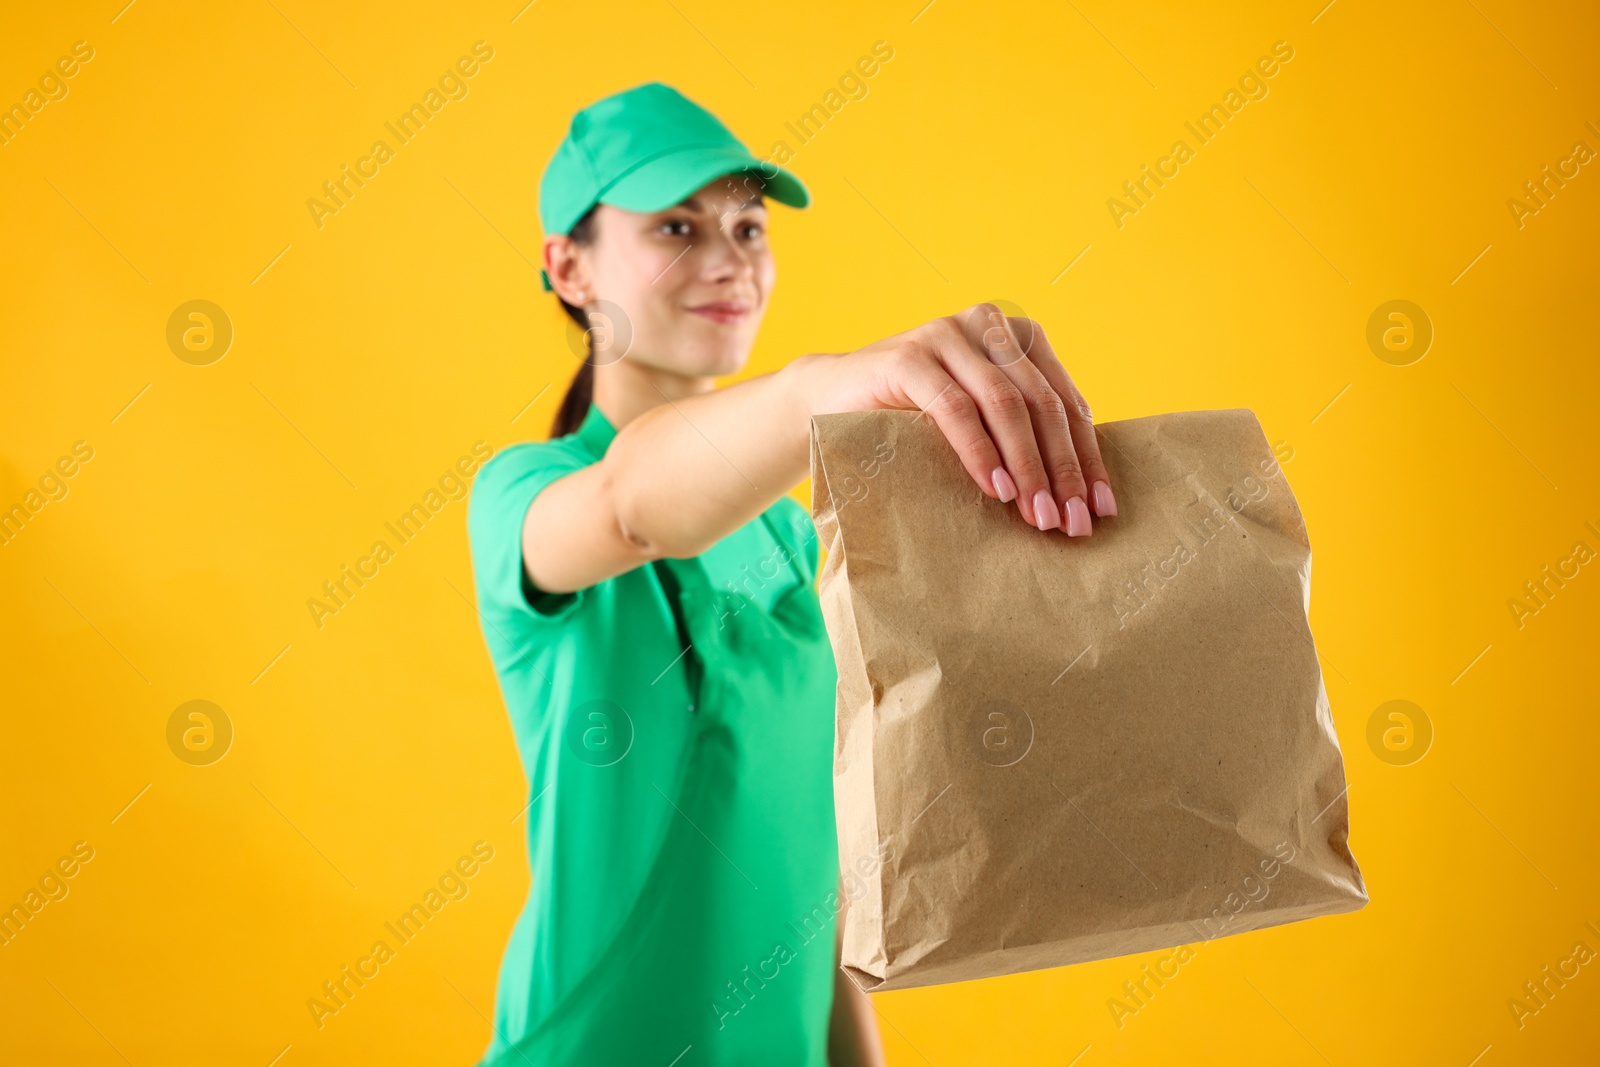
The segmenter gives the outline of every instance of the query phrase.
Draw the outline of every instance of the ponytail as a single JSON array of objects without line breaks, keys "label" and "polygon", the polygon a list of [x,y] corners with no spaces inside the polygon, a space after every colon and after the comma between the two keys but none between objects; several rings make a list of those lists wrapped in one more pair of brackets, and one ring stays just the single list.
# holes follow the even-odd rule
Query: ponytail
[{"label": "ponytail", "polygon": [[[571,305],[558,296],[564,311],[583,334],[585,341],[586,353],[565,394],[552,423],[551,438],[575,433],[586,417],[593,401],[594,371],[593,337],[587,312],[582,308]],[[569,236],[580,246],[590,246],[596,239],[596,204],[589,210],[569,232]]]},{"label": "ponytail", "polygon": [[552,438],[573,433],[580,427],[592,404],[593,392],[594,368],[591,362],[585,361],[577,371],[564,397],[553,421],[550,433]]}]

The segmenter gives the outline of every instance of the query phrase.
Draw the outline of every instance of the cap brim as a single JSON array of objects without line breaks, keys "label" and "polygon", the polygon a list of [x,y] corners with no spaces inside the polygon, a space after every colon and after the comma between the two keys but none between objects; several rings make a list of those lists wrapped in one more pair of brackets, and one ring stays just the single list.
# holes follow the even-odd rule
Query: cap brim
[{"label": "cap brim", "polygon": [[599,196],[598,201],[628,210],[642,212],[660,211],[676,205],[713,180],[736,174],[748,174],[761,181],[763,195],[789,206],[802,209],[810,204],[809,192],[799,179],[781,167],[757,159],[749,154],[708,147],[686,149],[660,156],[643,164],[617,181]]}]

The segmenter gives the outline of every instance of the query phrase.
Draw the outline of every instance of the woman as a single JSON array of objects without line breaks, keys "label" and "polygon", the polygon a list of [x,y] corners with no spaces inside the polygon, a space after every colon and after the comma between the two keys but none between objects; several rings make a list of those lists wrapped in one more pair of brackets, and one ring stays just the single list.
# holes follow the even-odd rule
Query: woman
[{"label": "woman", "polygon": [[882,1060],[871,1005],[838,969],[835,912],[842,902],[830,778],[836,674],[814,587],[819,549],[806,511],[785,494],[807,475],[812,414],[883,408],[925,409],[983,491],[1041,530],[1089,536],[1092,514],[1116,514],[1087,407],[1035,324],[983,304],[843,355],[802,355],[778,371],[717,390],[715,380],[744,366],[774,287],[775,265],[766,237],[766,197],[803,209],[810,196],[793,174],[755,159],[716,118],[670,88],[652,82],[605,99],[578,113],[540,182],[544,277],[591,345],[546,441],[508,446],[482,469],[472,494],[469,523],[480,614],[531,787],[526,819],[533,887],[501,963],[493,1038],[482,1064],[878,1064]]}]

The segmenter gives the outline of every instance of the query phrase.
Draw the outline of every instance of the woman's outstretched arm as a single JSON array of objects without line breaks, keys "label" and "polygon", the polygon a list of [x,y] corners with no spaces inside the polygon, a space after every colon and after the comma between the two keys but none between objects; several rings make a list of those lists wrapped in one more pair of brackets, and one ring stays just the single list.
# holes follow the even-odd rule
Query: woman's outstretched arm
[{"label": "woman's outstretched arm", "polygon": [[969,473],[987,495],[1016,505],[1025,520],[1042,530],[1063,529],[1074,536],[1090,534],[1090,514],[1116,514],[1089,409],[1035,321],[1004,316],[993,304],[980,304],[846,354],[802,356],[780,370],[716,391],[658,405],[621,428],[603,460],[553,482],[530,506],[523,529],[523,560],[533,585],[550,593],[572,592],[662,557],[693,557],[757,516],[808,473],[810,417],[822,413],[882,409],[924,409],[947,437]]}]

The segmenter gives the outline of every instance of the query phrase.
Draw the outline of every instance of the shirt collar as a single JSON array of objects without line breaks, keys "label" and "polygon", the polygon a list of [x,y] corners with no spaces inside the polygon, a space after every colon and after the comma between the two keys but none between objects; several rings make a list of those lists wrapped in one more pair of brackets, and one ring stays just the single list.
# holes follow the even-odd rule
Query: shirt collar
[{"label": "shirt collar", "polygon": [[580,443],[597,459],[603,458],[610,444],[617,435],[617,431],[600,410],[597,404],[591,403],[587,412],[575,435]]}]

